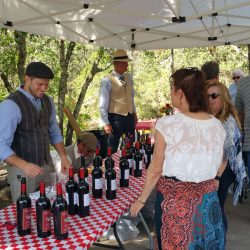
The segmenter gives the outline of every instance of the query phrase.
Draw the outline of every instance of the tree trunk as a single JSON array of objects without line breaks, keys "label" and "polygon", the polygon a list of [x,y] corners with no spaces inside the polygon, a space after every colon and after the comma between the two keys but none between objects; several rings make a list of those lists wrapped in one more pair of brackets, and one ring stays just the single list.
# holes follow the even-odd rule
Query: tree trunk
[{"label": "tree trunk", "polygon": [[[104,53],[104,48],[99,48],[97,57],[95,60],[92,65],[91,70],[82,86],[81,91],[78,98],[76,105],[73,112],[73,116],[74,116],[76,120],[80,112],[81,108],[83,102],[88,88],[93,80],[94,76],[98,73],[103,71],[110,67],[110,66],[105,67],[107,68],[100,68],[99,66],[100,60],[101,60]],[[70,124],[68,122],[67,126],[66,137],[65,141],[65,145],[67,146],[72,144],[73,130]]]},{"label": "tree trunk", "polygon": [[174,72],[174,49],[171,49],[171,76]]},{"label": "tree trunk", "polygon": [[27,52],[26,43],[27,33],[18,31],[14,31],[14,36],[17,47],[18,53],[17,69],[19,80],[20,84],[21,83],[24,81],[25,65],[26,60],[27,56]]},{"label": "tree trunk", "polygon": [[248,72],[250,76],[250,44],[247,45],[248,49]]},{"label": "tree trunk", "polygon": [[[74,42],[70,42],[67,48],[64,42],[66,41],[61,40],[60,43],[60,60],[61,72],[61,76],[59,81],[58,100],[58,108],[59,126],[63,135],[63,118],[64,116],[63,109],[65,102],[65,97],[67,90],[68,70],[69,63],[73,53],[74,47],[75,49],[76,43]],[[65,54],[65,49],[67,49],[67,51]]]}]

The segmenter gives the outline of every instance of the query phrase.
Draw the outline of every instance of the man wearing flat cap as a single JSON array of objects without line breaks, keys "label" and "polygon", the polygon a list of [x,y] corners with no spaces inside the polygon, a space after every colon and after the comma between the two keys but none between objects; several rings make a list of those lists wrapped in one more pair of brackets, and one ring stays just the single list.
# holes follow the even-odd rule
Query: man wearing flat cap
[{"label": "man wearing flat cap", "polygon": [[9,165],[7,169],[8,173],[8,180],[10,187],[13,203],[20,194],[20,177],[27,177],[27,193],[34,192],[39,185],[41,180],[45,181],[46,185],[50,185],[50,172],[54,172],[55,168],[50,155],[49,144],[52,144],[58,152],[62,161],[62,170],[66,172],[70,165],[70,163],[67,158],[60,129],[57,124],[55,107],[52,98],[44,95],[49,85],[50,79],[53,79],[54,75],[52,71],[48,66],[41,62],[31,62],[26,69],[24,79],[24,83],[13,93],[8,96],[0,105],[0,115],[1,119],[0,128],[0,159],[5,161]]},{"label": "man wearing flat cap", "polygon": [[99,106],[101,119],[104,126],[104,130],[108,136],[108,145],[112,147],[113,153],[117,151],[119,143],[120,138],[122,133],[126,133],[127,136],[131,134],[134,138],[135,127],[137,120],[136,110],[134,100],[134,84],[132,79],[128,72],[127,74],[128,64],[131,60],[127,55],[126,51],[122,50],[116,50],[113,56],[114,70],[107,76],[103,78],[101,82],[100,97],[100,101]]},{"label": "man wearing flat cap", "polygon": [[[94,156],[95,150],[96,152],[97,139],[95,135],[89,132],[84,132],[77,137],[77,142],[65,148],[68,159],[74,169],[74,172],[78,172],[77,171],[81,166],[81,156],[84,156],[85,160],[85,165],[88,166],[92,163]],[[57,152],[53,151],[51,153],[54,164],[58,173],[61,171],[61,160]]]}]

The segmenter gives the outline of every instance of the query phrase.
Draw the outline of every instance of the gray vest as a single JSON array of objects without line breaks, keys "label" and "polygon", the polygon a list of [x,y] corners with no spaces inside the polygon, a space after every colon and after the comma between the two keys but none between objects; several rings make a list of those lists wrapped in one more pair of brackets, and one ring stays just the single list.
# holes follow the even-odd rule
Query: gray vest
[{"label": "gray vest", "polygon": [[42,166],[47,163],[50,158],[49,147],[49,136],[48,132],[49,128],[49,121],[51,116],[52,110],[51,104],[48,96],[44,95],[41,100],[42,102],[42,107],[41,111],[37,111],[36,107],[32,103],[24,94],[19,91],[17,91],[6,98],[15,102],[19,106],[22,116],[22,120],[17,126],[11,147],[17,156],[29,162]]}]

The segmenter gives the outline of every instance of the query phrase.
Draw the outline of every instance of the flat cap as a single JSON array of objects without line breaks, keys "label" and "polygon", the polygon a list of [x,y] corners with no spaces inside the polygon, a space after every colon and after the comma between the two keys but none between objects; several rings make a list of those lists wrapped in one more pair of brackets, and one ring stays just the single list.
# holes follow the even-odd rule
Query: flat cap
[{"label": "flat cap", "polygon": [[41,62],[31,62],[26,68],[25,75],[32,77],[46,79],[53,79],[54,77],[54,75],[51,69],[45,64]]},{"label": "flat cap", "polygon": [[79,140],[89,149],[93,152],[95,152],[97,143],[97,139],[95,135],[92,133],[88,132],[84,132],[80,134],[77,138],[77,140]]}]

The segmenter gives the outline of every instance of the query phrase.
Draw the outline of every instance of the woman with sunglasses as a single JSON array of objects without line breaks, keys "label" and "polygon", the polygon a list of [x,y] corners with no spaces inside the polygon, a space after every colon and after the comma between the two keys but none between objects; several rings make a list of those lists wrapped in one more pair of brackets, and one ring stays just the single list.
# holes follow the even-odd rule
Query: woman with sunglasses
[{"label": "woman with sunglasses", "polygon": [[235,104],[235,100],[237,91],[238,83],[240,80],[240,78],[244,76],[244,73],[239,69],[235,69],[232,74],[232,77],[233,83],[230,84],[229,89],[229,95],[231,96],[231,100],[233,104]]},{"label": "woman with sunglasses", "polygon": [[241,134],[239,130],[240,124],[237,115],[236,111],[230,99],[228,90],[224,84],[215,81],[207,86],[207,93],[209,101],[209,106],[211,114],[221,121],[224,128],[226,132],[226,138],[224,146],[224,157],[228,162],[228,163],[219,181],[218,195],[222,212],[223,222],[226,232],[228,227],[227,220],[225,214],[224,207],[229,187],[233,183],[235,183],[234,187],[235,191],[234,192],[233,202],[236,206],[240,194],[242,189],[243,181],[246,175],[245,171],[245,167],[242,159]]},{"label": "woman with sunglasses", "polygon": [[221,174],[226,164],[223,160],[223,148],[225,136],[225,132],[220,122],[215,118],[208,114],[208,103],[205,85],[205,81],[203,73],[196,68],[178,69],[170,78],[171,95],[172,105],[181,111],[171,116],[164,116],[157,121],[155,135],[155,146],[152,161],[147,171],[145,182],[141,195],[131,206],[131,215],[136,216],[145,203],[156,184],[157,192],[155,204],[155,227],[157,243],[154,249],[215,249],[220,250],[224,249],[224,230],[223,226],[220,206],[217,193],[217,186],[216,176]]}]

